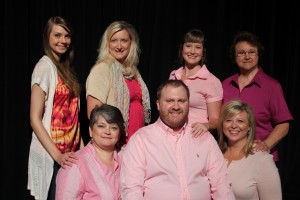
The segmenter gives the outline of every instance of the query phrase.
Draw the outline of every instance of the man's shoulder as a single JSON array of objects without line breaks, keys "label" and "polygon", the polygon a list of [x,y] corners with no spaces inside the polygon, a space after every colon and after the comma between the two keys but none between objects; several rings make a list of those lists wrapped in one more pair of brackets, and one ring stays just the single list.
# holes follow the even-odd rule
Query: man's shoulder
[{"label": "man's shoulder", "polygon": [[142,127],[138,129],[134,135],[139,135],[143,134],[143,136],[146,135],[153,135],[150,133],[153,133],[153,131],[156,131],[160,128],[154,123],[147,125]]},{"label": "man's shoulder", "polygon": [[130,140],[139,141],[153,140],[155,136],[156,138],[157,133],[161,131],[159,127],[156,123],[151,123],[153,124],[150,124],[140,128],[131,136],[129,142]]}]

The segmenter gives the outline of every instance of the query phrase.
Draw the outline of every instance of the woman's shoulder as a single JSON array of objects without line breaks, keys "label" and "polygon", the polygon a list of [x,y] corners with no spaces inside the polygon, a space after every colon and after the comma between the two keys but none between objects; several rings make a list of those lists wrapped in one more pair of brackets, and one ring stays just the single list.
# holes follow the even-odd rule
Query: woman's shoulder
[{"label": "woman's shoulder", "polygon": [[35,68],[39,68],[50,69],[56,66],[54,64],[52,61],[48,56],[44,55],[44,56],[40,58],[38,62],[36,63]]},{"label": "woman's shoulder", "polygon": [[85,165],[86,161],[87,163],[87,158],[88,160],[92,157],[96,155],[93,154],[95,154],[95,150],[93,148],[91,143],[88,143],[87,145],[80,149],[75,152],[76,156],[77,156],[78,160],[76,163],[76,165],[81,166],[81,165]]},{"label": "woman's shoulder", "polygon": [[256,76],[260,79],[263,80],[264,83],[266,84],[266,83],[270,85],[280,85],[279,81],[273,77],[265,73],[264,71],[260,70],[259,70]]},{"label": "woman's shoulder", "polygon": [[176,69],[174,69],[170,72],[169,76],[169,79],[180,79],[181,77],[182,72],[183,68],[182,66]]},{"label": "woman's shoulder", "polygon": [[101,69],[109,69],[111,65],[106,62],[98,62],[94,64],[92,68]]},{"label": "woman's shoulder", "polygon": [[212,83],[216,83],[220,85],[221,85],[221,82],[219,78],[215,75],[211,73],[210,73],[207,80],[211,81]]},{"label": "woman's shoulder", "polygon": [[238,75],[238,73],[234,73],[236,74],[233,74],[225,78],[222,82],[224,85],[224,83],[228,83],[235,79],[237,79]]},{"label": "woman's shoulder", "polygon": [[100,63],[95,63],[91,69],[90,73],[96,73],[102,75],[100,74],[105,74],[110,72],[111,71],[111,67],[108,63],[104,62],[98,62]]},{"label": "woman's shoulder", "polygon": [[49,57],[47,56],[43,56],[36,64],[33,70],[32,76],[33,75],[35,77],[40,77],[40,76],[52,74],[56,72],[56,67]]},{"label": "woman's shoulder", "polygon": [[274,162],[273,157],[273,155],[265,151],[258,151],[256,152],[252,153],[254,154],[249,155],[254,161],[259,163],[266,162]]}]

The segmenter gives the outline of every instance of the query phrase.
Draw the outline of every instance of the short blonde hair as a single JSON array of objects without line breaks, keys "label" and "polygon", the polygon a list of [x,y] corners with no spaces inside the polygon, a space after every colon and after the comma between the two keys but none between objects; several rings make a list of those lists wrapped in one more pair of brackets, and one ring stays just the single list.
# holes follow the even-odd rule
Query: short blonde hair
[{"label": "short blonde hair", "polygon": [[246,158],[249,154],[253,153],[252,148],[255,136],[255,129],[256,127],[254,115],[252,109],[249,105],[245,103],[240,100],[232,100],[228,102],[227,102],[222,108],[221,112],[217,129],[218,129],[218,139],[219,146],[222,152],[225,153],[228,148],[228,140],[224,134],[223,129],[223,122],[228,118],[236,115],[244,111],[247,113],[247,117],[249,128],[249,129],[247,137],[247,141],[244,147],[243,146],[243,150],[246,155]]}]

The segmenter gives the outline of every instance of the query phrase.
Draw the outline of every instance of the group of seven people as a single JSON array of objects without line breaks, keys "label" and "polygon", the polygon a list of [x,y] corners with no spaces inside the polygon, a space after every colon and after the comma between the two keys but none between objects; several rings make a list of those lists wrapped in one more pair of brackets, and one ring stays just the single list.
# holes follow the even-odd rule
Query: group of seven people
[{"label": "group of seven people", "polygon": [[[36,199],[55,199],[59,200],[80,199],[128,200],[149,199],[153,200],[180,199],[198,200],[203,199],[267,199],[278,200],[282,199],[280,178],[276,164],[278,157],[276,146],[289,131],[289,123],[293,118],[286,103],[280,83],[264,73],[259,63],[264,49],[257,36],[249,32],[240,32],[235,36],[230,50],[232,59],[239,69],[238,73],[226,79],[222,82],[210,72],[205,64],[206,50],[204,33],[198,29],[192,29],[185,34],[179,48],[178,59],[179,68],[171,72],[168,80],[164,81],[157,90],[156,106],[159,113],[158,119],[151,124],[150,94],[137,67],[140,53],[138,34],[133,26],[125,21],[115,21],[107,27],[101,38],[98,57],[87,78],[86,83],[87,116],[89,120],[89,133],[91,140],[85,145],[80,133],[79,110],[80,85],[76,77],[73,66],[74,53],[72,39],[73,30],[68,21],[61,17],[57,16],[50,18],[45,27],[43,37],[44,56],[40,59],[33,70],[31,84],[30,121],[33,131],[28,164],[28,189]],[[218,133],[218,140],[211,133],[215,129]]]}]

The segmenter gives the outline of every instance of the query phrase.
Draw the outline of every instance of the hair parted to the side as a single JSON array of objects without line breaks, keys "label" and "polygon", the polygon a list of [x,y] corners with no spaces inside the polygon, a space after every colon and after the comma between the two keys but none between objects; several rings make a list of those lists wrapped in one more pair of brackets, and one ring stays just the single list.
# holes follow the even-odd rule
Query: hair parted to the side
[{"label": "hair parted to the side", "polygon": [[131,68],[134,77],[136,78],[136,75],[140,73],[139,72],[137,68],[139,61],[140,52],[139,41],[139,37],[133,25],[125,21],[114,21],[107,27],[101,38],[99,47],[98,52],[98,57],[96,63],[105,62],[109,63],[115,61],[115,57],[114,59],[110,54],[109,49],[109,43],[112,36],[116,33],[122,30],[126,30],[128,32],[131,42],[129,53],[124,62],[124,66]]},{"label": "hair parted to the side", "polygon": [[157,99],[158,101],[161,97],[161,95],[163,88],[165,88],[169,86],[176,88],[181,87],[183,87],[186,91],[188,98],[189,100],[190,94],[189,89],[183,81],[178,79],[174,79],[176,80],[167,80],[165,81],[158,87],[157,92]]},{"label": "hair parted to the side", "polygon": [[99,116],[102,116],[109,124],[116,123],[119,128],[120,132],[119,139],[115,146],[116,150],[119,151],[120,151],[122,146],[126,143],[126,134],[125,129],[123,116],[121,112],[118,108],[107,104],[104,104],[99,107],[100,106],[96,106],[91,112],[90,117],[89,126],[92,130],[94,124],[98,121]]},{"label": "hair parted to the side", "polygon": [[73,67],[74,54],[74,50],[73,43],[71,38],[71,44],[66,52],[66,53],[61,56],[60,61],[56,61],[55,56],[54,58],[53,52],[50,46],[49,40],[52,29],[53,26],[56,25],[60,26],[66,30],[71,36],[72,39],[73,29],[69,22],[65,19],[59,16],[55,16],[50,18],[45,26],[43,34],[43,45],[44,53],[50,58],[57,68],[58,74],[60,76],[64,83],[68,88],[72,96],[79,96],[80,94],[80,85],[76,77],[76,75],[75,71]]},{"label": "hair parted to the side", "polygon": [[247,134],[247,141],[244,147],[243,146],[243,151],[246,155],[246,157],[250,154],[252,154],[252,147],[254,142],[255,136],[255,129],[256,127],[254,115],[251,107],[247,104],[237,99],[235,99],[230,101],[223,105],[220,115],[218,126],[217,128],[218,132],[218,138],[219,136],[218,143],[220,148],[223,153],[225,153],[228,148],[228,140],[223,131],[223,122],[228,118],[235,116],[240,113],[245,111],[247,113],[247,117],[249,128],[249,130]]},{"label": "hair parted to the side", "polygon": [[204,34],[200,29],[191,29],[185,34],[179,48],[178,55],[178,64],[183,66],[185,63],[182,55],[183,47],[184,43],[199,43],[203,45],[203,55],[201,59],[199,64],[201,65],[201,66],[205,64],[206,58],[206,42]]}]

